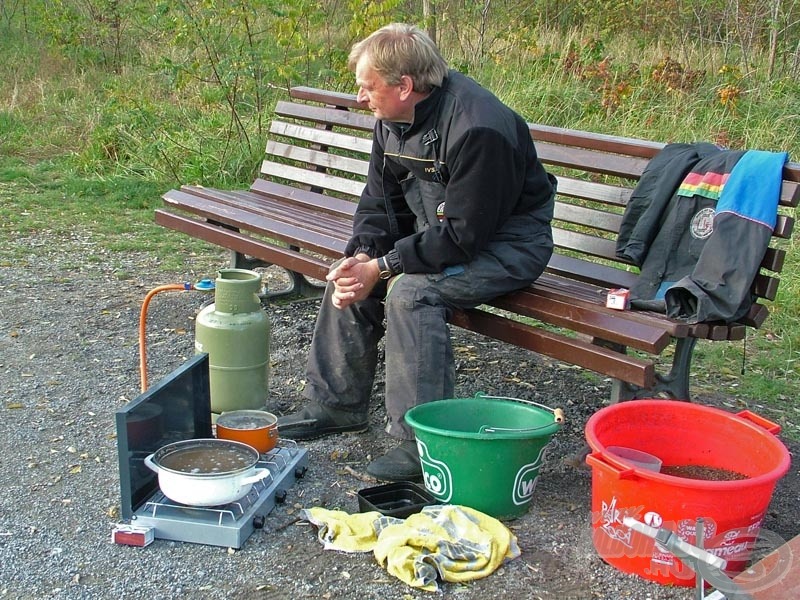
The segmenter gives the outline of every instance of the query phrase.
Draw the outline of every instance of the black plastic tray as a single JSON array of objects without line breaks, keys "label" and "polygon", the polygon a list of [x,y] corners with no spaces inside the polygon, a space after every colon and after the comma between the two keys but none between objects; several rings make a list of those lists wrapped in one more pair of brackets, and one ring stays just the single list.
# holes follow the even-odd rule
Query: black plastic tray
[{"label": "black plastic tray", "polygon": [[359,490],[358,495],[359,512],[377,511],[384,515],[399,518],[405,518],[420,511],[423,507],[435,504],[438,502],[425,488],[411,482],[397,482]]}]

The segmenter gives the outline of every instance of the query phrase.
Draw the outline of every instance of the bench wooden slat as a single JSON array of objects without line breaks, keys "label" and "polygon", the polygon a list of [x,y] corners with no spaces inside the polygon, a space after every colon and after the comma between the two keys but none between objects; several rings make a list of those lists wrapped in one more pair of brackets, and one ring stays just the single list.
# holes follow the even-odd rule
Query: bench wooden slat
[{"label": "bench wooden slat", "polygon": [[609,239],[605,239],[575,231],[557,228],[553,228],[553,239],[556,247],[568,250],[574,250],[587,255],[610,260],[616,260],[616,244],[614,240]]},{"label": "bench wooden slat", "polygon": [[455,311],[451,322],[456,325],[533,351],[552,358],[581,366],[621,380],[630,382],[643,387],[653,387],[655,380],[655,370],[652,362],[621,354],[597,345],[561,335],[515,321],[510,321],[500,316],[477,310]]},{"label": "bench wooden slat", "polygon": [[539,158],[544,164],[606,175],[635,179],[639,177],[648,163],[648,159],[635,157],[629,157],[584,149],[557,145],[545,142],[537,142],[536,147]]},{"label": "bench wooden slat", "polygon": [[737,326],[733,324],[728,324],[721,322],[713,322],[707,324],[708,328],[708,334],[703,338],[713,341],[721,341],[728,340],[732,333],[732,329]]},{"label": "bench wooden slat", "polygon": [[761,263],[761,267],[769,270],[776,274],[782,271],[785,261],[786,255],[786,251],[782,249],[769,247],[766,251]]},{"label": "bench wooden slat", "polygon": [[[750,327],[759,328],[764,322],[768,316],[770,311],[765,305],[755,302],[750,308],[747,315],[741,320],[742,323]],[[729,339],[734,340],[744,339],[744,335],[741,337],[729,337]],[[746,334],[746,330],[743,330],[742,334]]]},{"label": "bench wooden slat", "polygon": [[[247,191],[228,191],[201,187],[183,186],[179,192],[170,194],[169,203],[184,210],[197,214],[198,206],[205,211],[219,212],[221,217],[221,210],[214,205],[219,204],[286,223],[294,227],[300,227],[336,238],[347,239],[348,234],[345,228],[350,225],[351,219],[330,213],[320,213],[315,210],[310,210],[301,204],[287,204],[283,198],[267,196]],[[229,225],[239,227],[238,223],[229,222]],[[291,235],[291,230],[287,230],[283,235]],[[303,240],[296,240],[298,244]],[[253,222],[254,227],[258,224]]]},{"label": "bench wooden slat", "polygon": [[155,223],[209,242],[215,245],[233,250],[246,255],[256,256],[272,264],[284,265],[288,269],[302,274],[310,278],[323,280],[329,268],[329,262],[263,241],[251,238],[236,231],[221,228],[211,223],[196,220],[161,209],[155,209]]},{"label": "bench wooden slat", "polygon": [[[573,287],[566,292],[560,291],[565,285],[561,282],[556,283],[548,293],[548,275],[544,275],[529,289],[533,292],[547,294],[552,297],[575,301],[586,301],[600,304],[604,302],[607,287],[631,288],[635,282],[636,274],[618,269],[555,253],[547,266],[547,273],[580,281],[597,287],[593,290],[589,288],[581,293]],[[671,330],[671,335],[678,337],[690,336],[705,339],[743,339],[745,331],[721,333],[720,328],[726,325],[716,324],[713,331],[703,324],[688,326],[677,321],[668,321],[675,324],[680,328]],[[763,304],[753,303],[749,313],[740,321],[745,325],[757,328],[761,326],[768,316],[769,310]],[[632,318],[644,317],[649,320],[654,314],[638,311],[627,311],[625,314]],[[777,281],[770,279],[770,287],[777,286]],[[735,323],[728,326],[733,328]]]},{"label": "bench wooden slat", "polygon": [[356,206],[354,202],[329,196],[268,180],[258,177],[251,186],[251,190],[267,197],[286,202],[287,204],[300,206],[313,211],[332,215],[351,220],[355,212]]},{"label": "bench wooden slat", "polygon": [[205,198],[197,198],[181,192],[172,192],[165,196],[165,201],[206,219],[213,221],[224,218],[226,224],[236,228],[259,232],[289,244],[296,245],[300,244],[308,250],[329,256],[341,255],[346,245],[346,236],[335,237],[331,235],[321,234],[304,227],[288,223],[283,219],[273,218],[241,209],[219,202],[212,202]]},{"label": "bench wooden slat", "polygon": [[559,202],[554,206],[554,220],[563,221],[567,223],[589,227],[610,233],[616,233],[622,221],[622,215],[594,209],[579,205],[573,205]]},{"label": "bench wooden slat", "polygon": [[280,101],[276,105],[275,114],[280,116],[306,120],[326,125],[328,127],[337,126],[365,132],[373,130],[375,122],[373,115],[309,105]]},{"label": "bench wooden slat", "polygon": [[361,154],[368,160],[372,145],[371,141],[357,136],[348,135],[332,131],[279,121],[273,121],[270,127],[270,133],[294,139],[301,140],[326,147],[331,147]]},{"label": "bench wooden slat", "polygon": [[342,171],[363,176],[367,176],[368,162],[343,156],[334,155],[330,153],[296,146],[270,140],[267,145],[266,152],[267,154],[320,167]]},{"label": "bench wooden slat", "polygon": [[753,284],[752,290],[756,296],[767,300],[774,301],[777,296],[777,292],[780,280],[779,278],[767,276],[760,272],[756,277]]},{"label": "bench wooden slat", "polygon": [[561,145],[597,150],[640,157],[648,160],[654,156],[663,148],[665,144],[646,140],[594,133],[577,130],[554,127],[535,123],[529,123],[529,127],[535,141],[550,142]]},{"label": "bench wooden slat", "polygon": [[800,202],[800,176],[800,165],[791,162],[790,165],[784,168],[783,176],[785,180],[792,179],[791,182],[784,181],[781,188],[780,201],[781,205],[793,208],[797,207]]},{"label": "bench wooden slat", "polygon": [[547,271],[556,275],[572,278],[601,287],[616,288],[632,288],[637,276],[635,272],[608,266],[602,264],[564,255],[554,252],[547,266]]},{"label": "bench wooden slat", "polygon": [[[320,213],[296,204],[287,204],[281,199],[248,192],[241,192],[237,194],[221,193],[207,194],[203,196],[208,202],[202,205],[205,210],[217,211],[213,204],[226,204],[232,207],[268,219],[271,228],[277,222],[287,225],[278,232],[283,236],[282,240],[292,245],[302,246],[308,240],[294,237],[295,230],[308,231],[321,235],[325,239],[339,240],[343,243],[349,239],[350,220],[327,213]],[[260,222],[255,219],[250,219],[250,229],[267,237],[272,231],[259,228]],[[186,210],[191,211],[195,208],[187,205]]]},{"label": "bench wooden slat", "polygon": [[492,306],[517,314],[532,318],[587,335],[634,348],[654,354],[659,354],[669,345],[671,337],[668,331],[664,328],[627,319],[624,311],[616,311],[600,306],[591,307],[570,301],[564,301],[536,294],[533,290],[524,290],[502,296],[488,303]]},{"label": "bench wooden slat", "polygon": [[795,220],[794,218],[786,215],[782,215],[778,214],[776,225],[773,231],[774,236],[784,239],[789,239],[793,232]]},{"label": "bench wooden slat", "polygon": [[628,188],[581,180],[564,176],[558,176],[558,195],[561,197],[568,197],[580,199],[589,199],[609,205],[617,206],[624,208],[627,204],[632,192],[632,188]]},{"label": "bench wooden slat", "polygon": [[286,179],[309,186],[313,189],[330,190],[350,195],[355,197],[359,196],[366,183],[334,176],[323,172],[313,171],[270,161],[264,160],[261,167],[262,175]]},{"label": "bench wooden slat", "polygon": [[319,89],[306,86],[295,86],[289,89],[289,95],[293,98],[312,101],[333,106],[355,109],[366,110],[368,107],[363,103],[358,102],[354,94],[350,93]]},{"label": "bench wooden slat", "polygon": [[[539,295],[566,303],[585,306],[594,310],[599,306],[605,306],[607,288],[565,278],[549,273],[545,273],[525,291],[532,294]],[[705,330],[702,324],[698,326],[688,324],[684,322],[670,319],[663,314],[645,311],[631,310],[619,311],[619,317],[624,319],[665,330],[673,337],[679,338],[692,336],[696,333],[704,334]]]}]

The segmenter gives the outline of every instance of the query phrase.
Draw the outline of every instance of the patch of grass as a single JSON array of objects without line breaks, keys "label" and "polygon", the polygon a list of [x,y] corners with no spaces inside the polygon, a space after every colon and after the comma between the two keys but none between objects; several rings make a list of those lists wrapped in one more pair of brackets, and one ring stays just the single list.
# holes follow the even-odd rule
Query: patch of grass
[{"label": "patch of grass", "polygon": [[[76,231],[88,231],[93,241],[111,252],[146,252],[159,260],[166,270],[179,270],[184,256],[191,253],[200,254],[210,252],[219,253],[219,249],[156,225],[153,221],[153,208],[162,205],[161,194],[171,187],[168,183],[140,179],[128,176],[88,177],[77,174],[60,160],[50,160],[28,165],[18,159],[0,156],[0,233],[4,241],[1,245],[3,261],[13,261],[23,257],[25,249],[11,241],[36,233],[47,232],[66,236]],[[81,261],[92,260],[92,256],[80,257]]]}]

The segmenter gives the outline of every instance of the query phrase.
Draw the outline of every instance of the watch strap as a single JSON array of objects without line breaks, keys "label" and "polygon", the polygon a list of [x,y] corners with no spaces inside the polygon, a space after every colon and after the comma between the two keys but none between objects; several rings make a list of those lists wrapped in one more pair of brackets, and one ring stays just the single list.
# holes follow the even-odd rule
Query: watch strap
[{"label": "watch strap", "polygon": [[389,279],[393,274],[386,261],[385,257],[381,256],[376,259],[379,270],[379,277],[384,280]]}]

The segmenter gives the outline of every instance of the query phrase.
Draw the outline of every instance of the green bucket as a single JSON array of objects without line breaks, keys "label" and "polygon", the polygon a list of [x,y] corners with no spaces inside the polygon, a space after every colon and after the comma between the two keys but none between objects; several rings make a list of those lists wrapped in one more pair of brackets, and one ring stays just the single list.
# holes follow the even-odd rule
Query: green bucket
[{"label": "green bucket", "polygon": [[511,519],[521,516],[528,510],[547,448],[553,435],[560,429],[563,416],[561,412],[535,403],[518,399],[477,394],[474,398],[448,399],[430,402],[411,408],[404,417],[415,433],[423,471],[425,486],[440,502],[468,506],[499,519]]}]

